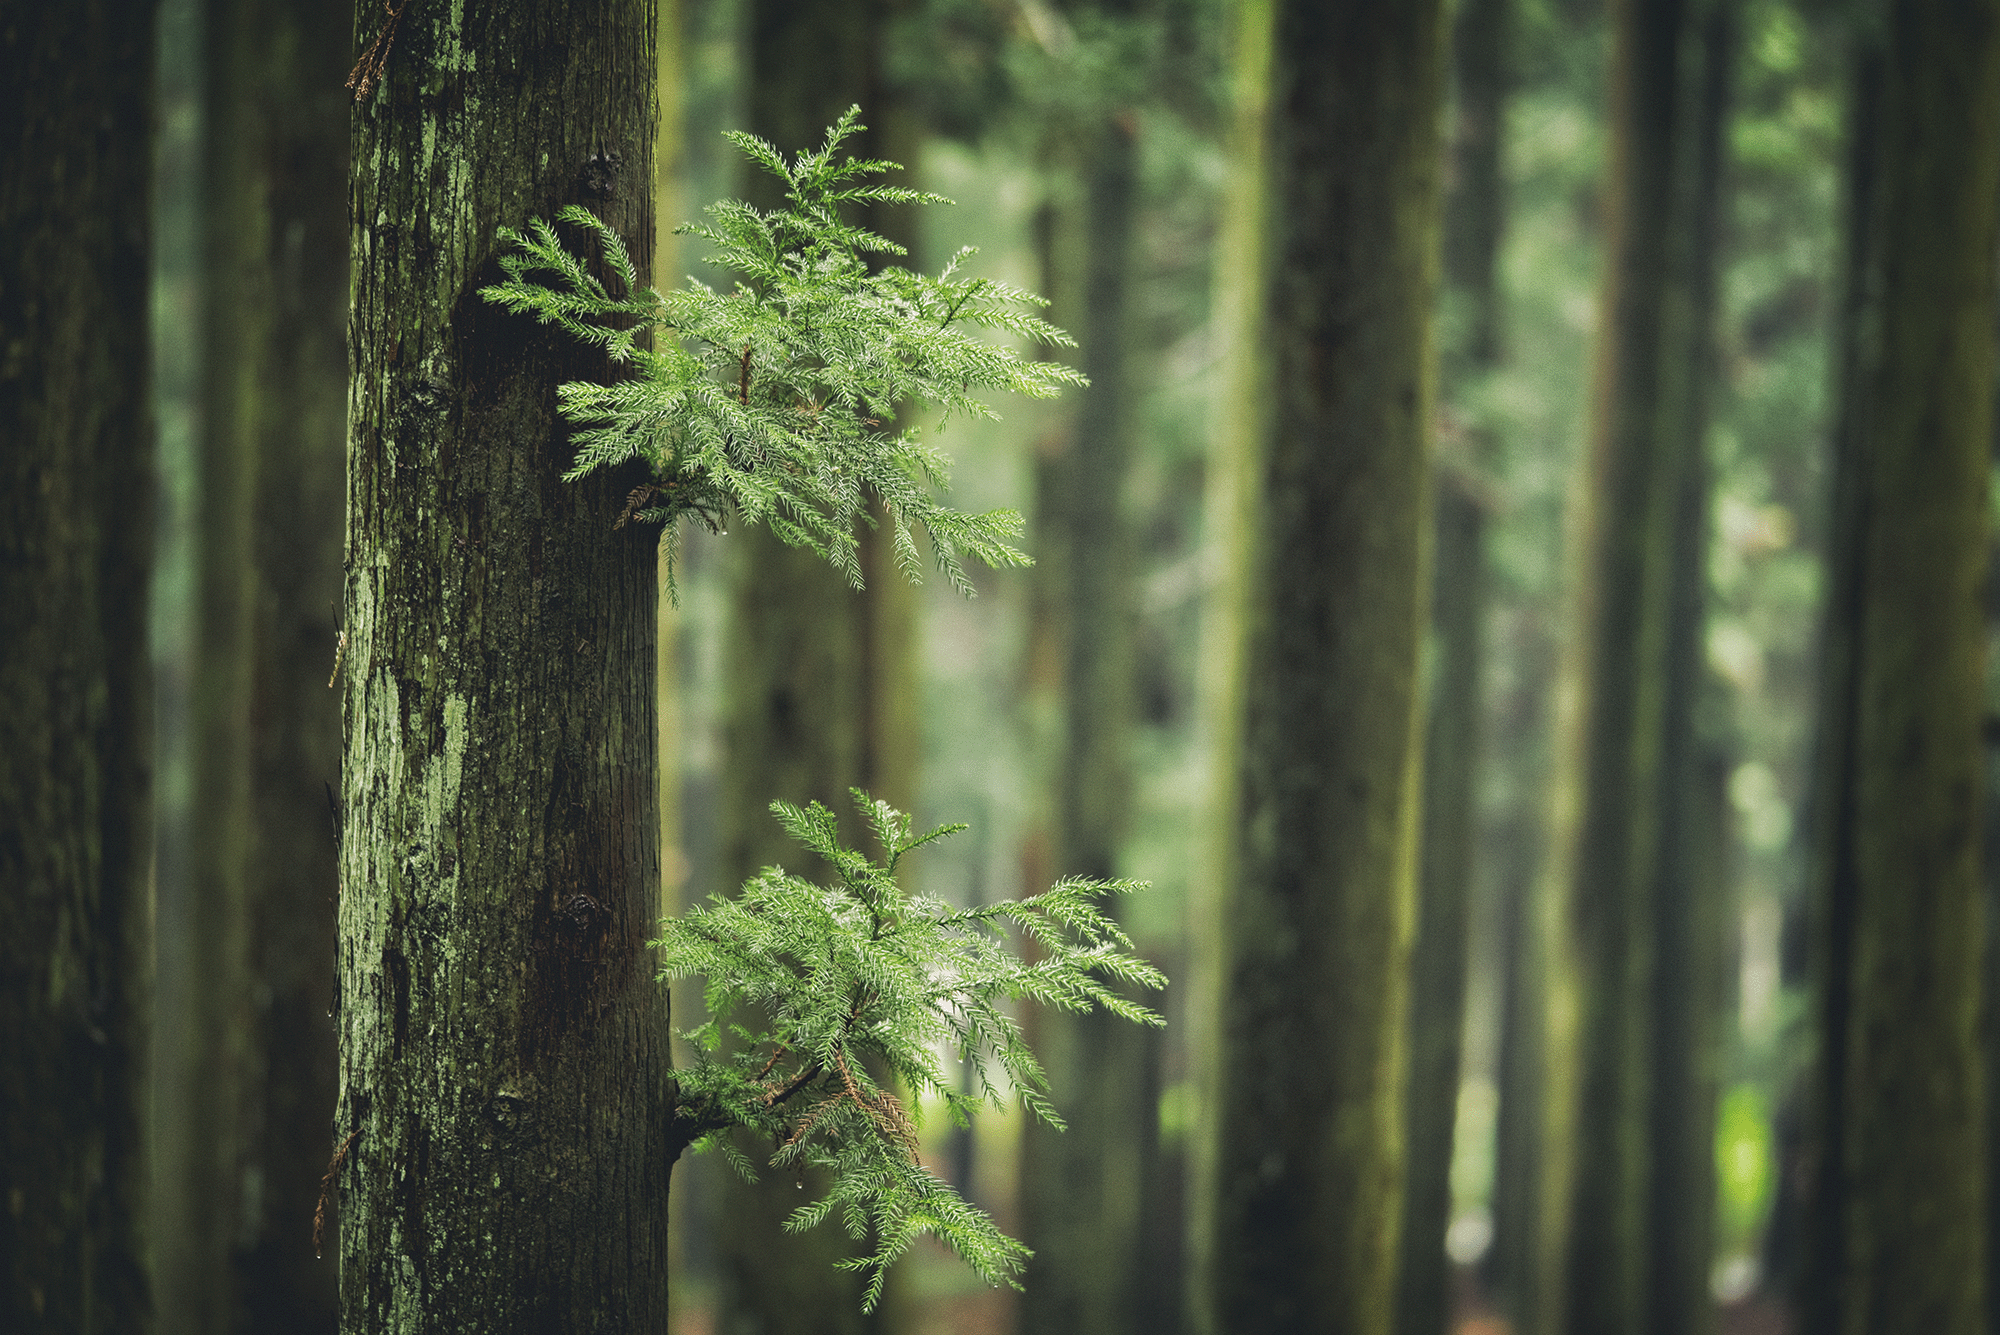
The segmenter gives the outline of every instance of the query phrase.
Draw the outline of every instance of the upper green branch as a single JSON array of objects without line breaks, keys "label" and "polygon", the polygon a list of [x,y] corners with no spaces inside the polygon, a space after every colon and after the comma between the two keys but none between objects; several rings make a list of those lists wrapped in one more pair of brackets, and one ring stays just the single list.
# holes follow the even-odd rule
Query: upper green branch
[{"label": "upper green branch", "polygon": [[853,107],[829,130],[824,146],[787,163],[769,143],[741,132],[727,135],[755,164],[783,180],[788,206],[767,212],[729,199],[707,208],[707,222],[680,228],[715,245],[711,261],[738,275],[733,290],[719,293],[697,282],[666,294],[641,285],[622,238],[582,207],[564,208],[557,218],[594,235],[617,292],[565,247],[551,223],[532,220],[525,233],[503,228],[505,282],[481,290],[486,299],[561,327],[637,373],[608,385],[574,381],[560,387],[561,410],[579,429],[571,478],[634,458],[650,463],[655,481],[633,492],[627,515],[670,524],[688,514],[717,525],[731,511],[827,558],[860,588],[857,525],[868,522],[871,494],[886,507],[897,564],[913,580],[922,570],[911,529],[926,531],[938,566],[957,589],[970,593],[960,556],[1003,567],[1027,562],[1013,545],[1022,523],[1013,510],[969,514],[941,505],[932,492],[947,485],[947,458],[897,418],[915,404],[973,417],[994,415],[977,393],[998,390],[1045,398],[1086,380],[1065,363],[1026,359],[978,334],[995,329],[1047,346],[1074,346],[1068,336],[1033,313],[1044,301],[1000,281],[960,277],[965,248],[934,278],[892,265],[871,269],[867,255],[902,255],[902,248],[841,216],[844,206],[949,202],[914,190],[865,182],[896,164],[838,156],[842,143],[862,130]]}]

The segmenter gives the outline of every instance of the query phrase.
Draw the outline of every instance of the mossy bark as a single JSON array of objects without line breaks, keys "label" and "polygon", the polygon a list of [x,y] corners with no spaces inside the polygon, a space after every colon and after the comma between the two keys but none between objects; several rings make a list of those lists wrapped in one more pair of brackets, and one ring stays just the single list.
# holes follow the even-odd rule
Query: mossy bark
[{"label": "mossy bark", "polygon": [[[916,601],[877,530],[863,537],[864,592],[854,592],[831,566],[808,551],[786,547],[761,526],[732,531],[733,584],[724,728],[726,745],[720,865],[726,889],[774,862],[820,875],[767,811],[771,801],[820,801],[839,814],[852,839],[862,834],[848,789],[859,786],[907,811],[912,808],[919,736],[915,665]],[[882,85],[880,53],[889,4],[876,0],[857,6],[822,0],[760,0],[748,6],[747,126],[788,155],[819,146],[838,115],[858,103],[871,130],[848,151],[912,165],[917,145]],[[799,1236],[783,1232],[782,1221],[806,1199],[790,1174],[767,1172],[754,1188],[730,1179],[720,1195],[718,1323],[724,1332],[841,1332],[879,1329],[896,1302],[893,1290],[879,1315],[863,1316],[860,1277],[833,1267],[858,1249],[836,1222]],[[881,211],[869,225],[907,248],[914,240],[909,208]],[[762,177],[744,182],[748,198],[763,208],[779,204],[777,185]],[[746,1154],[762,1163],[771,1147],[743,1141]]]},{"label": "mossy bark", "polygon": [[1413,928],[1421,766],[1417,662],[1428,602],[1430,306],[1434,286],[1443,51],[1441,5],[1280,3],[1241,7],[1235,70],[1246,128],[1234,150],[1245,215],[1231,218],[1229,263],[1253,277],[1225,277],[1220,316],[1238,348],[1226,371],[1213,514],[1222,561],[1211,697],[1224,832],[1217,876],[1228,897],[1212,921],[1225,936],[1208,1055],[1197,1273],[1201,1328],[1245,1332],[1327,1329],[1363,1334],[1391,1329],[1402,1192],[1406,970]]},{"label": "mossy bark", "polygon": [[[1092,382],[1039,461],[1035,514],[1036,604],[1048,610],[1060,671],[1058,708],[1063,721],[1049,812],[1048,876],[1118,876],[1130,809],[1134,650],[1130,536],[1121,499],[1130,456],[1127,310],[1131,243],[1137,205],[1138,146],[1133,126],[1109,118],[1086,138],[1076,172],[1081,189],[1051,223],[1072,233],[1074,243],[1053,248],[1079,262],[1052,267],[1045,280],[1054,320],[1078,335],[1081,367]],[[1137,1331],[1146,1279],[1141,1272],[1142,1197],[1157,1139],[1157,1091],[1148,1084],[1148,1032],[1103,1013],[1078,1016],[1040,1009],[1025,1019],[1068,1129],[1024,1125],[1021,1148],[1022,1241],[1035,1250],[1017,1311],[1019,1330],[1037,1335]]]},{"label": "mossy bark", "polygon": [[154,477],[147,326],[155,6],[150,3],[45,4],[12,0],[0,5],[0,121],[8,135],[0,169],[0,459],[0,865],[0,1071],[0,1328],[112,1334],[152,1328],[142,1247],[143,1125],[152,749],[147,601]]},{"label": "mossy bark", "polygon": [[[646,947],[658,900],[655,692],[655,533],[613,527],[630,475],[562,482],[571,453],[554,401],[560,381],[608,374],[602,356],[481,300],[477,289],[497,278],[495,230],[581,202],[622,232],[643,266],[651,250],[655,10],[642,0],[515,0],[498,6],[401,9],[381,84],[357,109],[353,141],[345,712],[339,959],[340,1092],[334,1120],[342,1214],[340,1295],[343,1331],[656,1332],[666,1321],[670,1089],[664,1000]],[[359,34],[374,38],[384,16],[360,5]]]},{"label": "mossy bark", "polygon": [[1841,419],[1836,439],[1835,568],[1825,631],[1814,878],[1821,1055],[1805,1329],[1816,1333],[1965,1335],[1985,1328],[1986,1109],[1977,1032],[1984,932],[1979,884],[1984,581],[1993,396],[1996,204],[2000,204],[2000,5],[1914,0],[1881,7],[1858,68],[1850,201],[1850,293],[1844,314]]}]

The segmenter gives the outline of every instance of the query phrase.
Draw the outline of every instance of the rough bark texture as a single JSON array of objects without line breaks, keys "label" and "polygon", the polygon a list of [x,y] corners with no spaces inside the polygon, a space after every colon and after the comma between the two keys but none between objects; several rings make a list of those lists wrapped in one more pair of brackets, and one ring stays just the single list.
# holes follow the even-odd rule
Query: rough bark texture
[{"label": "rough bark texture", "polygon": [[[848,789],[859,786],[907,811],[912,806],[919,739],[915,669],[916,603],[878,531],[863,538],[864,593],[855,593],[835,570],[808,551],[786,547],[762,527],[742,527],[727,540],[736,547],[730,633],[721,868],[725,887],[732,889],[763,865],[803,866],[803,854],[768,813],[769,802],[818,800],[838,813],[851,839],[863,835]],[[789,155],[822,143],[827,129],[849,105],[860,104],[870,131],[848,151],[912,165],[915,145],[886,94],[879,70],[886,0],[854,5],[828,0],[759,0],[748,7],[748,127]],[[731,1335],[877,1330],[886,1318],[860,1313],[861,1277],[833,1269],[857,1248],[836,1222],[799,1236],[782,1232],[782,1221],[805,1200],[790,1174],[766,1173],[755,1188],[729,1178],[724,1194],[718,1242],[720,1328]],[[906,247],[914,242],[911,210],[883,210],[870,226]],[[747,197],[764,208],[781,202],[769,177],[746,181]],[[744,1151],[760,1162],[771,1150],[744,1140]]]},{"label": "rough bark texture", "polygon": [[[1077,335],[1089,388],[1078,395],[1069,428],[1051,441],[1037,474],[1035,578],[1052,586],[1035,601],[1054,612],[1063,726],[1049,815],[1051,876],[1115,877],[1129,817],[1134,676],[1130,537],[1121,502],[1129,458],[1126,297],[1137,191],[1138,147],[1131,125],[1110,121],[1088,137],[1079,171],[1082,198],[1064,212],[1077,244],[1057,248],[1080,257],[1079,272],[1050,272],[1044,292],[1055,302],[1051,318]],[[1142,1205],[1150,1155],[1157,1150],[1157,1089],[1149,1089],[1147,1047],[1151,1033],[1102,1012],[1078,1017],[1040,1008],[1025,1020],[1069,1129],[1059,1132],[1032,1122],[1023,1127],[1021,1150],[1022,1240],[1034,1250],[1017,1310],[1020,1331],[1039,1335],[1108,1335],[1137,1330],[1146,1278],[1140,1271]]]},{"label": "rough bark texture", "polygon": [[1210,1068],[1199,1269],[1201,1321],[1230,1332],[1337,1330],[1363,1335],[1391,1328],[1403,1161],[1406,967],[1413,929],[1420,771],[1417,657],[1428,603],[1429,313],[1434,278],[1443,42],[1440,6],[1432,3],[1279,4],[1243,8],[1237,76],[1252,127],[1236,150],[1251,208],[1251,291],[1224,286],[1222,315],[1253,361],[1226,371],[1216,513],[1224,563],[1217,600],[1245,599],[1238,630],[1216,646],[1241,664],[1218,667],[1216,742],[1228,823],[1221,930],[1227,934]]},{"label": "rough bark texture", "polygon": [[1836,570],[1825,635],[1816,835],[1821,1054],[1813,1230],[1817,1274],[1809,1275],[1805,1327],[1819,1335],[1973,1332],[1985,1328],[1985,1104],[1977,1028],[1983,931],[1979,883],[1983,639],[1981,621],[1994,360],[1994,258],[2000,139],[2000,6],[1963,0],[1910,0],[1887,5],[1861,64],[1850,197],[1852,246],[1836,481]]},{"label": "rough bark texture", "polygon": [[[658,900],[653,531],[611,528],[630,476],[560,481],[571,454],[554,406],[559,381],[607,373],[602,358],[477,296],[497,275],[495,229],[582,202],[619,229],[643,264],[650,251],[655,12],[645,0],[517,0],[463,9],[411,6],[401,12],[382,85],[358,109],[354,143],[344,815],[339,922],[341,1305],[343,1331],[655,1332],[665,1327],[669,1104],[665,1003],[645,947]],[[372,38],[383,16],[363,4],[358,29]]]},{"label": "rough bark texture", "polygon": [[1561,1322],[1570,1335],[1621,1335],[1646,1328],[1648,1294],[1649,1109],[1655,1096],[1650,993],[1655,975],[1654,876],[1662,845],[1661,812],[1670,790],[1662,771],[1674,505],[1685,442],[1667,426],[1662,386],[1675,154],[1682,121],[1678,85],[1683,6],[1678,0],[1625,0],[1615,7],[1605,252],[1592,433],[1578,491],[1569,683],[1575,702],[1563,764],[1575,796],[1573,838],[1557,855],[1576,954],[1577,1076]]},{"label": "rough bark texture", "polygon": [[141,1249],[143,1068],[152,746],[146,604],[153,496],[146,334],[154,4],[5,2],[0,8],[0,373],[0,896],[0,1071],[0,1329],[92,1333],[150,1330],[150,1309]]}]

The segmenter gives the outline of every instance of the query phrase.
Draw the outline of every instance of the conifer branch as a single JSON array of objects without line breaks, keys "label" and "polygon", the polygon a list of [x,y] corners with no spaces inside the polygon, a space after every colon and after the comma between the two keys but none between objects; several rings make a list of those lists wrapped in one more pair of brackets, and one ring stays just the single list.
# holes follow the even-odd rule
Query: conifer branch
[{"label": "conifer branch", "polygon": [[875,496],[885,504],[898,566],[913,581],[922,574],[912,531],[928,536],[934,563],[956,589],[970,596],[964,558],[999,567],[1028,564],[1014,543],[1023,525],[1015,512],[961,513],[936,499],[948,484],[947,461],[905,418],[918,406],[938,409],[942,418],[996,416],[981,394],[999,392],[1046,398],[1087,381],[1063,362],[1025,358],[990,338],[993,332],[1042,346],[1074,346],[1070,337],[1033,313],[1046,302],[1006,283],[958,276],[973,250],[961,250],[935,278],[894,265],[870,267],[869,256],[901,256],[902,248],[842,217],[852,205],[948,203],[918,191],[867,182],[895,164],[842,157],[841,147],[864,129],[853,107],[829,130],[823,146],[789,160],[754,135],[727,136],[752,162],[781,180],[787,204],[768,212],[726,199],[680,230],[712,244],[714,262],[738,276],[733,290],[720,293],[698,283],[663,293],[642,285],[621,237],[586,210],[572,205],[554,220],[584,232],[602,254],[610,285],[567,248],[551,222],[536,219],[523,231],[501,228],[503,282],[481,290],[487,300],[559,327],[629,372],[612,383],[572,382],[559,387],[560,410],[576,428],[570,479],[636,459],[649,465],[654,490],[618,518],[672,525],[685,516],[716,527],[730,511],[826,558],[858,589],[862,583],[857,536]]},{"label": "conifer branch", "polygon": [[[720,896],[662,925],[661,978],[702,977],[708,1020],[685,1033],[700,1055],[681,1073],[676,1124],[690,1132],[680,1143],[720,1149],[746,1175],[755,1170],[726,1137],[740,1128],[770,1137],[774,1168],[824,1168],[832,1181],[826,1196],[795,1211],[785,1226],[796,1232],[838,1213],[856,1239],[873,1235],[875,1250],[849,1264],[868,1275],[864,1304],[872,1309],[888,1265],[921,1234],[936,1236],[992,1284],[1014,1284],[1029,1253],[918,1161],[918,1120],[906,1099],[938,1101],[953,1124],[963,1126],[976,1109],[1018,1099],[1027,1112],[1059,1128],[1045,1076],[1010,1009],[1028,999],[1078,1012],[1101,1008],[1139,1023],[1158,1025],[1161,1017],[1112,986],[1164,987],[1165,976],[1139,956],[1100,900],[1142,888],[1137,882],[1066,880],[1040,895],[963,910],[903,891],[894,878],[902,855],[964,828],[951,826],[918,835],[909,816],[856,790],[854,797],[885,855],[879,862],[842,844],[834,815],[822,806],[772,805],[785,829],[835,872],[836,885],[815,886],[774,866],[761,871],[733,898]],[[966,1094],[944,1068],[948,1058],[970,1064],[978,1095]],[[1037,942],[1037,959],[1025,963],[1006,939],[1010,926]],[[794,1055],[800,1068],[775,1086],[770,1075]],[[800,1095],[811,1098],[800,1113],[783,1108]],[[738,1012],[757,1017],[762,1027],[736,1022]]]}]

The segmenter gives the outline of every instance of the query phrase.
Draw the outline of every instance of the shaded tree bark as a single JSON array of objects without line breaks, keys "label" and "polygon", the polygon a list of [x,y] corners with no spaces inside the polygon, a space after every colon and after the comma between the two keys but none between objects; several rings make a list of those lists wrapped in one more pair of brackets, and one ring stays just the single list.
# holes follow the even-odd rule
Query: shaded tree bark
[{"label": "shaded tree bark", "polygon": [[[819,800],[840,815],[853,838],[860,830],[848,789],[859,786],[907,811],[913,807],[919,737],[915,597],[878,531],[864,536],[861,555],[867,589],[856,594],[836,571],[810,552],[786,547],[761,526],[736,532],[730,629],[721,868],[730,890],[766,864],[798,867],[805,856],[768,813],[769,802]],[[890,4],[875,0],[856,6],[821,0],[757,0],[748,7],[747,127],[789,155],[822,144],[826,130],[850,105],[860,104],[870,130],[850,151],[913,165],[916,139],[899,117],[880,71],[880,49]],[[836,1223],[797,1236],[783,1232],[781,1223],[804,1200],[790,1174],[768,1173],[752,1188],[731,1178],[720,1195],[718,1321],[723,1332],[848,1332],[882,1328],[896,1304],[893,1290],[876,1316],[861,1313],[861,1277],[833,1269],[856,1248]],[[868,220],[876,231],[909,248],[914,240],[910,209],[885,209]],[[770,177],[747,180],[748,199],[764,208],[781,202]],[[769,1158],[770,1147],[742,1142],[754,1162]]]},{"label": "shaded tree bark", "polygon": [[[476,289],[497,278],[495,229],[583,202],[623,233],[643,267],[651,252],[655,8],[642,0],[516,0],[468,9],[402,9],[380,82],[355,116],[345,684],[344,831],[339,912],[341,1300],[343,1331],[653,1332],[665,1325],[670,1094],[664,997],[645,946],[658,906],[653,532],[611,529],[633,475],[561,481],[571,453],[554,407],[558,382],[607,373],[602,356],[481,300]],[[373,37],[383,16],[358,6],[360,33]]]},{"label": "shaded tree bark", "polygon": [[[1037,605],[1051,612],[1062,733],[1049,814],[1048,876],[1116,877],[1130,814],[1134,667],[1131,539],[1121,500],[1131,451],[1127,422],[1131,399],[1127,373],[1129,264],[1138,193],[1138,146],[1133,125],[1109,118],[1086,135],[1077,169],[1082,197],[1051,223],[1072,232],[1074,244],[1053,248],[1079,259],[1072,272],[1047,264],[1044,290],[1055,303],[1053,318],[1078,335],[1081,367],[1092,383],[1076,400],[1073,418],[1039,460],[1036,499]],[[1020,1331],[1036,1334],[1137,1331],[1143,1286],[1140,1232],[1148,1160],[1157,1148],[1157,1080],[1148,1081],[1151,1034],[1106,1014],[1068,1015],[1041,1008],[1025,1019],[1068,1127],[1061,1133],[1030,1121],[1021,1132],[1022,1240],[1034,1250],[1017,1310]],[[1047,881],[1023,886],[1023,893],[1040,893]]]},{"label": "shaded tree bark", "polygon": [[155,5],[141,2],[51,6],[10,0],[0,6],[0,236],[0,517],[0,905],[8,924],[0,942],[0,1296],[0,1327],[112,1333],[151,1329],[151,1309],[142,1246],[144,1081],[152,751],[147,601],[154,477],[147,326]]},{"label": "shaded tree bark", "polygon": [[1825,628],[1815,821],[1815,942],[1821,1048],[1804,1328],[1813,1332],[1970,1332],[1985,1327],[1985,1099],[1977,1032],[1983,928],[1979,885],[1983,639],[1981,622],[1993,392],[1996,207],[2000,173],[2000,9],[1991,3],[1909,0],[1876,9],[1858,61],[1848,192],[1850,289],[1842,319],[1841,416],[1836,441],[1834,572]]},{"label": "shaded tree bark", "polygon": [[324,6],[217,0],[173,7],[168,68],[188,79],[196,127],[172,205],[190,231],[185,273],[173,274],[189,298],[176,363],[187,363],[193,507],[176,542],[192,593],[176,665],[187,685],[164,703],[166,760],[187,777],[161,811],[158,907],[160,938],[155,1115],[158,1192],[153,1217],[162,1330],[332,1330],[336,1273],[313,1256],[312,1213],[328,1154],[325,1116],[334,1099],[335,1034],[326,1007],[333,986],[335,853],[325,786],[338,771],[337,698],[326,688],[334,641],[344,425],[346,265],[316,258],[340,253],[349,101],[341,89],[350,23]]},{"label": "shaded tree bark", "polygon": [[[1459,471],[1443,471],[1435,492],[1431,636],[1436,666],[1426,707],[1423,821],[1417,930],[1411,965],[1404,1213],[1398,1263],[1397,1330],[1404,1335],[1438,1335],[1449,1328],[1454,1297],[1444,1243],[1453,1205],[1450,1179],[1464,1035],[1483,692],[1486,598],[1485,509],[1475,479],[1489,449],[1482,433],[1469,433]],[[1452,184],[1445,203],[1443,238],[1444,279],[1458,318],[1444,362],[1449,376],[1477,377],[1500,363],[1500,303],[1497,263],[1504,220],[1501,151],[1511,14],[1509,0],[1478,0],[1461,6],[1453,21],[1452,48],[1456,90]]]},{"label": "shaded tree bark", "polygon": [[1222,562],[1209,672],[1221,842],[1211,875],[1228,897],[1211,920],[1224,935],[1221,957],[1206,964],[1212,1030],[1198,1037],[1207,1065],[1195,1258],[1199,1328],[1242,1332],[1329,1329],[1360,1333],[1390,1329],[1401,1206],[1406,972],[1413,922],[1421,762],[1417,662],[1428,594],[1430,303],[1434,282],[1443,38],[1438,4],[1246,4],[1238,16],[1239,127],[1218,314],[1234,348],[1221,395],[1211,520]]}]

